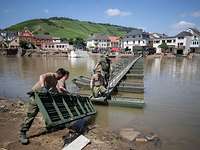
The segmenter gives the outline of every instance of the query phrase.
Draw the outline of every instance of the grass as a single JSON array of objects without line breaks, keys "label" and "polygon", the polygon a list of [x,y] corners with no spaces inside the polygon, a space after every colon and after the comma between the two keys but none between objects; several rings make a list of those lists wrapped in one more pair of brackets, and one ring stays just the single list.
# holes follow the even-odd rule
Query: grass
[{"label": "grass", "polygon": [[35,34],[50,34],[50,35],[68,39],[73,38],[79,37],[85,39],[86,39],[92,34],[102,34],[111,35],[122,36],[126,34],[128,32],[134,28],[120,26],[108,24],[96,23],[89,22],[85,21],[81,21],[68,18],[58,17],[51,17],[53,18],[43,19],[35,19],[22,22],[15,25],[9,26],[11,27],[6,28],[6,30],[15,31],[21,31],[26,27],[30,30]]}]

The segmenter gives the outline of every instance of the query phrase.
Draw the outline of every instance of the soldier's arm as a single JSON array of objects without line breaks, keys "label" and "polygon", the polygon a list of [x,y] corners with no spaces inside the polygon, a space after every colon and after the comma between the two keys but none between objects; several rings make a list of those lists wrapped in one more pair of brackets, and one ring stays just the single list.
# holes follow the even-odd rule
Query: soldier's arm
[{"label": "soldier's arm", "polygon": [[57,85],[57,88],[59,92],[64,93],[69,93],[65,87],[65,80],[61,81],[59,81]]},{"label": "soldier's arm", "polygon": [[90,87],[92,90],[93,86],[93,83],[94,77],[92,75],[90,82]]},{"label": "soldier's arm", "polygon": [[96,70],[100,64],[100,62],[96,64],[94,68],[94,70]]}]

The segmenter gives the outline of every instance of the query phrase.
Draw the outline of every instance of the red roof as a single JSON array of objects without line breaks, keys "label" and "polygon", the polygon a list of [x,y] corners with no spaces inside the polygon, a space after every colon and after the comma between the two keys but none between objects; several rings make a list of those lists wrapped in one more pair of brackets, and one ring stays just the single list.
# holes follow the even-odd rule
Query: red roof
[{"label": "red roof", "polygon": [[120,48],[114,47],[110,50],[113,52],[117,52],[120,51]]}]

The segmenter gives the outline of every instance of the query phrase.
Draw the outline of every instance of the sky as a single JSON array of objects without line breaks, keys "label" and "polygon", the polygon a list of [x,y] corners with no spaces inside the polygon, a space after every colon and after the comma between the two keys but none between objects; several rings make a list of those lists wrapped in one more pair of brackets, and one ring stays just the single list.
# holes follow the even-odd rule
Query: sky
[{"label": "sky", "polygon": [[90,21],[100,23],[107,23],[131,27],[141,28],[149,32],[154,32],[165,33],[169,35],[175,34],[186,28],[190,27],[194,27],[200,29],[200,0],[0,0],[0,28],[3,29],[11,25],[30,19],[42,18],[55,17],[67,17],[81,20],[86,21]]}]

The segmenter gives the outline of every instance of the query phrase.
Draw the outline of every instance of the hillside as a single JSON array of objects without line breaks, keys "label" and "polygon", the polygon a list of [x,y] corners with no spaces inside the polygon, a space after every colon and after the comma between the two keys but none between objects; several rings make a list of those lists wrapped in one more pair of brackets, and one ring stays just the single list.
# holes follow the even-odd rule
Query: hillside
[{"label": "hillside", "polygon": [[11,27],[6,28],[6,30],[16,31],[20,31],[24,29],[26,27],[30,30],[35,34],[48,34],[53,36],[57,36],[63,38],[68,38],[66,39],[80,37],[84,39],[88,37],[92,34],[99,33],[104,34],[122,36],[134,28],[120,26],[108,24],[96,23],[84,21],[81,21],[73,19],[61,17],[50,17],[52,18],[44,19],[35,19],[22,22],[15,25],[9,26]]}]

